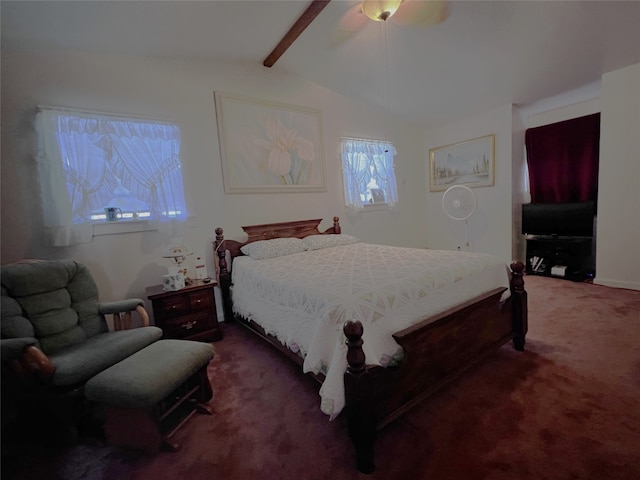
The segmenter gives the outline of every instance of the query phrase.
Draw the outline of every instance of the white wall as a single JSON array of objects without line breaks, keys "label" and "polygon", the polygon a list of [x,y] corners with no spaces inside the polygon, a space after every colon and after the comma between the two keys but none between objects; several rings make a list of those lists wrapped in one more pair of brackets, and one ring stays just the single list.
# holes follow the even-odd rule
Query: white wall
[{"label": "white wall", "polygon": [[[428,153],[430,149],[488,135],[495,134],[495,185],[490,187],[473,188],[477,198],[477,210],[468,222],[468,234],[471,250],[495,254],[508,263],[513,259],[512,244],[512,105],[505,106],[463,121],[427,131],[425,135],[425,154],[426,171],[428,176]],[[427,244],[429,248],[438,249],[455,250],[459,247],[464,250],[465,237],[464,222],[452,220],[444,213],[441,203],[443,192],[429,192],[429,180],[427,175],[425,182],[427,193],[426,203],[427,229]]]},{"label": "white wall", "polygon": [[[213,256],[211,244],[215,237],[214,228],[222,226],[228,238],[243,239],[241,225],[323,217],[322,228],[328,228],[334,215],[340,216],[343,231],[369,242],[408,246],[425,246],[426,218],[424,212],[424,155],[421,130],[412,125],[384,117],[384,113],[296,77],[260,65],[215,63],[117,56],[80,55],[40,55],[2,52],[2,170],[1,261],[5,263],[25,258],[72,258],[87,264],[95,276],[103,301],[133,296],[145,298],[145,287],[159,283],[169,264],[161,256],[169,234],[157,231],[99,236],[90,243],[68,248],[44,248],[40,240],[41,217],[33,152],[34,136],[32,123],[36,105],[51,105],[167,119],[177,122],[182,129],[183,171],[189,212],[193,217],[184,236],[188,247],[205,257],[209,271],[213,273]],[[224,194],[213,95],[215,89],[278,102],[320,109],[322,113],[327,192],[317,193],[255,194]],[[399,185],[399,211],[393,214],[386,211],[366,212],[351,220],[344,213],[342,177],[338,144],[340,136],[383,138],[386,131],[398,150],[396,171]]]},{"label": "white wall", "polygon": [[[507,261],[519,257],[517,238],[513,240],[512,225],[518,196],[516,171],[522,135],[511,104],[460,122],[424,132],[414,125],[386,118],[383,113],[299,78],[256,65],[194,62],[116,56],[70,55],[43,56],[2,52],[1,225],[1,263],[27,258],[74,258],[87,264],[96,278],[103,300],[145,295],[145,286],[157,284],[169,265],[161,256],[169,234],[153,232],[98,236],[91,243],[71,248],[44,248],[40,241],[41,218],[33,152],[34,135],[32,123],[36,105],[53,105],[170,119],[180,124],[183,136],[183,166],[188,205],[193,218],[184,238],[194,251],[205,256],[208,269],[212,272],[214,228],[223,226],[228,238],[242,238],[241,225],[309,218],[325,218],[321,226],[329,228],[332,215],[340,216],[343,230],[370,242],[454,250],[464,242],[464,226],[447,218],[441,208],[442,192],[428,192],[428,149],[490,134],[496,134],[496,186],[473,189],[478,198],[478,211],[469,224],[471,249],[495,254]],[[224,194],[213,97],[214,89],[320,109],[323,117],[326,193],[248,195]],[[638,158],[640,82],[637,65],[603,76],[600,206],[600,218],[606,211],[608,219],[598,223],[599,250],[596,282],[637,289],[640,269],[636,245],[640,227],[638,223]],[[344,214],[342,184],[338,147],[339,136],[383,138],[386,131],[396,146],[400,204],[399,212],[374,211],[350,219]]]},{"label": "white wall", "polygon": [[522,204],[530,202],[530,194],[525,187],[529,183],[524,180],[527,174],[525,166],[525,138],[526,126],[518,108],[513,106],[512,113],[512,219],[512,256],[514,260],[518,260],[526,264],[526,244],[525,239],[521,232],[522,218]]},{"label": "white wall", "polygon": [[532,128],[592,114],[600,112],[601,80],[599,80],[567,92],[548,98],[540,100],[532,104],[522,105],[519,110],[527,128]]},{"label": "white wall", "polygon": [[640,290],[640,250],[638,246],[640,237],[640,63],[603,75],[602,81],[600,163],[599,171],[596,274],[595,283],[617,287],[622,287]]},{"label": "white wall", "polygon": [[560,122],[567,120],[594,114],[601,111],[600,98],[599,98],[555,108],[551,110],[537,113],[528,117],[527,129]]}]

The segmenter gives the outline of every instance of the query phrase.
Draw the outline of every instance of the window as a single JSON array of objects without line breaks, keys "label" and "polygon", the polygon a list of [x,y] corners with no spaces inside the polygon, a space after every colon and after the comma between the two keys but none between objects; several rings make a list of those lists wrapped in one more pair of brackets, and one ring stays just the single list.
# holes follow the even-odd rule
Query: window
[{"label": "window", "polygon": [[398,200],[396,180],[394,170],[394,158],[396,151],[391,143],[374,140],[350,138],[341,138],[341,147],[344,187],[347,213],[354,214],[364,209],[368,206],[379,205],[385,205],[390,209],[395,209]]},{"label": "window", "polygon": [[180,161],[180,131],[178,126],[163,122],[68,110],[42,108],[38,114],[37,122],[40,144],[38,159],[45,227],[52,245],[68,245],[90,240],[92,235],[87,227],[95,223],[107,221],[107,208],[114,212],[118,220],[149,220],[162,221],[187,218]]}]

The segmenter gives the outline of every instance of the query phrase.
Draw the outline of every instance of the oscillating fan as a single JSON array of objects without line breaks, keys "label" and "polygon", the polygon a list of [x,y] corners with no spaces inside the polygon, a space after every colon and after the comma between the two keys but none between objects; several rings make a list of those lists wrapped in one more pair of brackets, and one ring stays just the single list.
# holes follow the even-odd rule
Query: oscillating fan
[{"label": "oscillating fan", "polygon": [[468,219],[474,214],[476,207],[476,197],[473,191],[468,187],[464,185],[453,185],[446,190],[442,198],[442,206],[445,213],[452,219],[465,222],[465,244],[467,248],[469,247],[468,232]]}]

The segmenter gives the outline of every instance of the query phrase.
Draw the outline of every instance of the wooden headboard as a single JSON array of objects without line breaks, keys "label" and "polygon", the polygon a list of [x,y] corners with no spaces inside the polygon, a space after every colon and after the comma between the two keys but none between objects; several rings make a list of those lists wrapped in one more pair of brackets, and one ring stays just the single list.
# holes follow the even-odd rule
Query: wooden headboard
[{"label": "wooden headboard", "polygon": [[241,227],[248,234],[248,239],[244,242],[224,239],[223,229],[219,227],[215,229],[216,237],[214,244],[214,259],[216,270],[216,278],[221,289],[225,318],[233,318],[230,293],[231,279],[230,271],[227,261],[227,250],[231,259],[244,254],[240,250],[242,246],[255,241],[287,237],[303,238],[310,235],[325,234],[341,234],[341,229],[338,216],[333,216],[333,226],[323,232],[317,229],[322,219],[315,219],[246,226]]},{"label": "wooden headboard", "polygon": [[241,227],[248,236],[248,239],[244,242],[224,239],[223,229],[219,227],[215,229],[216,237],[214,245],[214,252],[219,261],[223,260],[225,250],[229,251],[232,258],[242,254],[240,248],[249,243],[260,240],[267,240],[276,238],[291,237],[303,238],[310,235],[325,234],[337,234],[341,233],[341,228],[339,222],[339,217],[333,216],[333,226],[323,232],[318,227],[322,219],[315,219],[245,226]]}]

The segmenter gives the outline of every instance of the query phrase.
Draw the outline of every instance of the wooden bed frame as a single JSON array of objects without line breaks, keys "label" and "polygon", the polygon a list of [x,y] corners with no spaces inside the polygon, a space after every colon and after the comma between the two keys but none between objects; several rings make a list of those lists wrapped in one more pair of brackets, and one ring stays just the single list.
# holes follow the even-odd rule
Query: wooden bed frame
[{"label": "wooden bed frame", "polygon": [[[504,302],[499,301],[506,288],[498,288],[444,312],[426,319],[393,335],[398,344],[405,350],[401,367],[387,368],[367,364],[362,347],[363,325],[358,321],[345,323],[344,330],[348,349],[347,358],[348,366],[344,376],[346,400],[345,413],[347,417],[349,435],[355,447],[357,466],[361,473],[371,473],[374,469],[374,441],[378,430],[414,406],[436,390],[452,380],[485,356],[511,340],[516,350],[524,350],[527,328],[527,298],[523,278],[524,265],[520,262],[511,264],[510,297]],[[243,253],[239,249],[244,245],[255,241],[284,237],[303,237],[316,234],[340,234],[341,230],[338,217],[334,217],[332,227],[323,232],[318,229],[321,219],[277,223],[242,227],[249,237],[245,242],[224,239],[222,228],[217,228],[214,252],[218,262],[219,282],[222,294],[224,314],[227,321],[234,318],[262,337],[302,367],[303,359],[288,349],[254,322],[232,314],[231,275],[225,252],[229,252],[231,259]],[[314,375],[321,383],[324,377]]]}]

